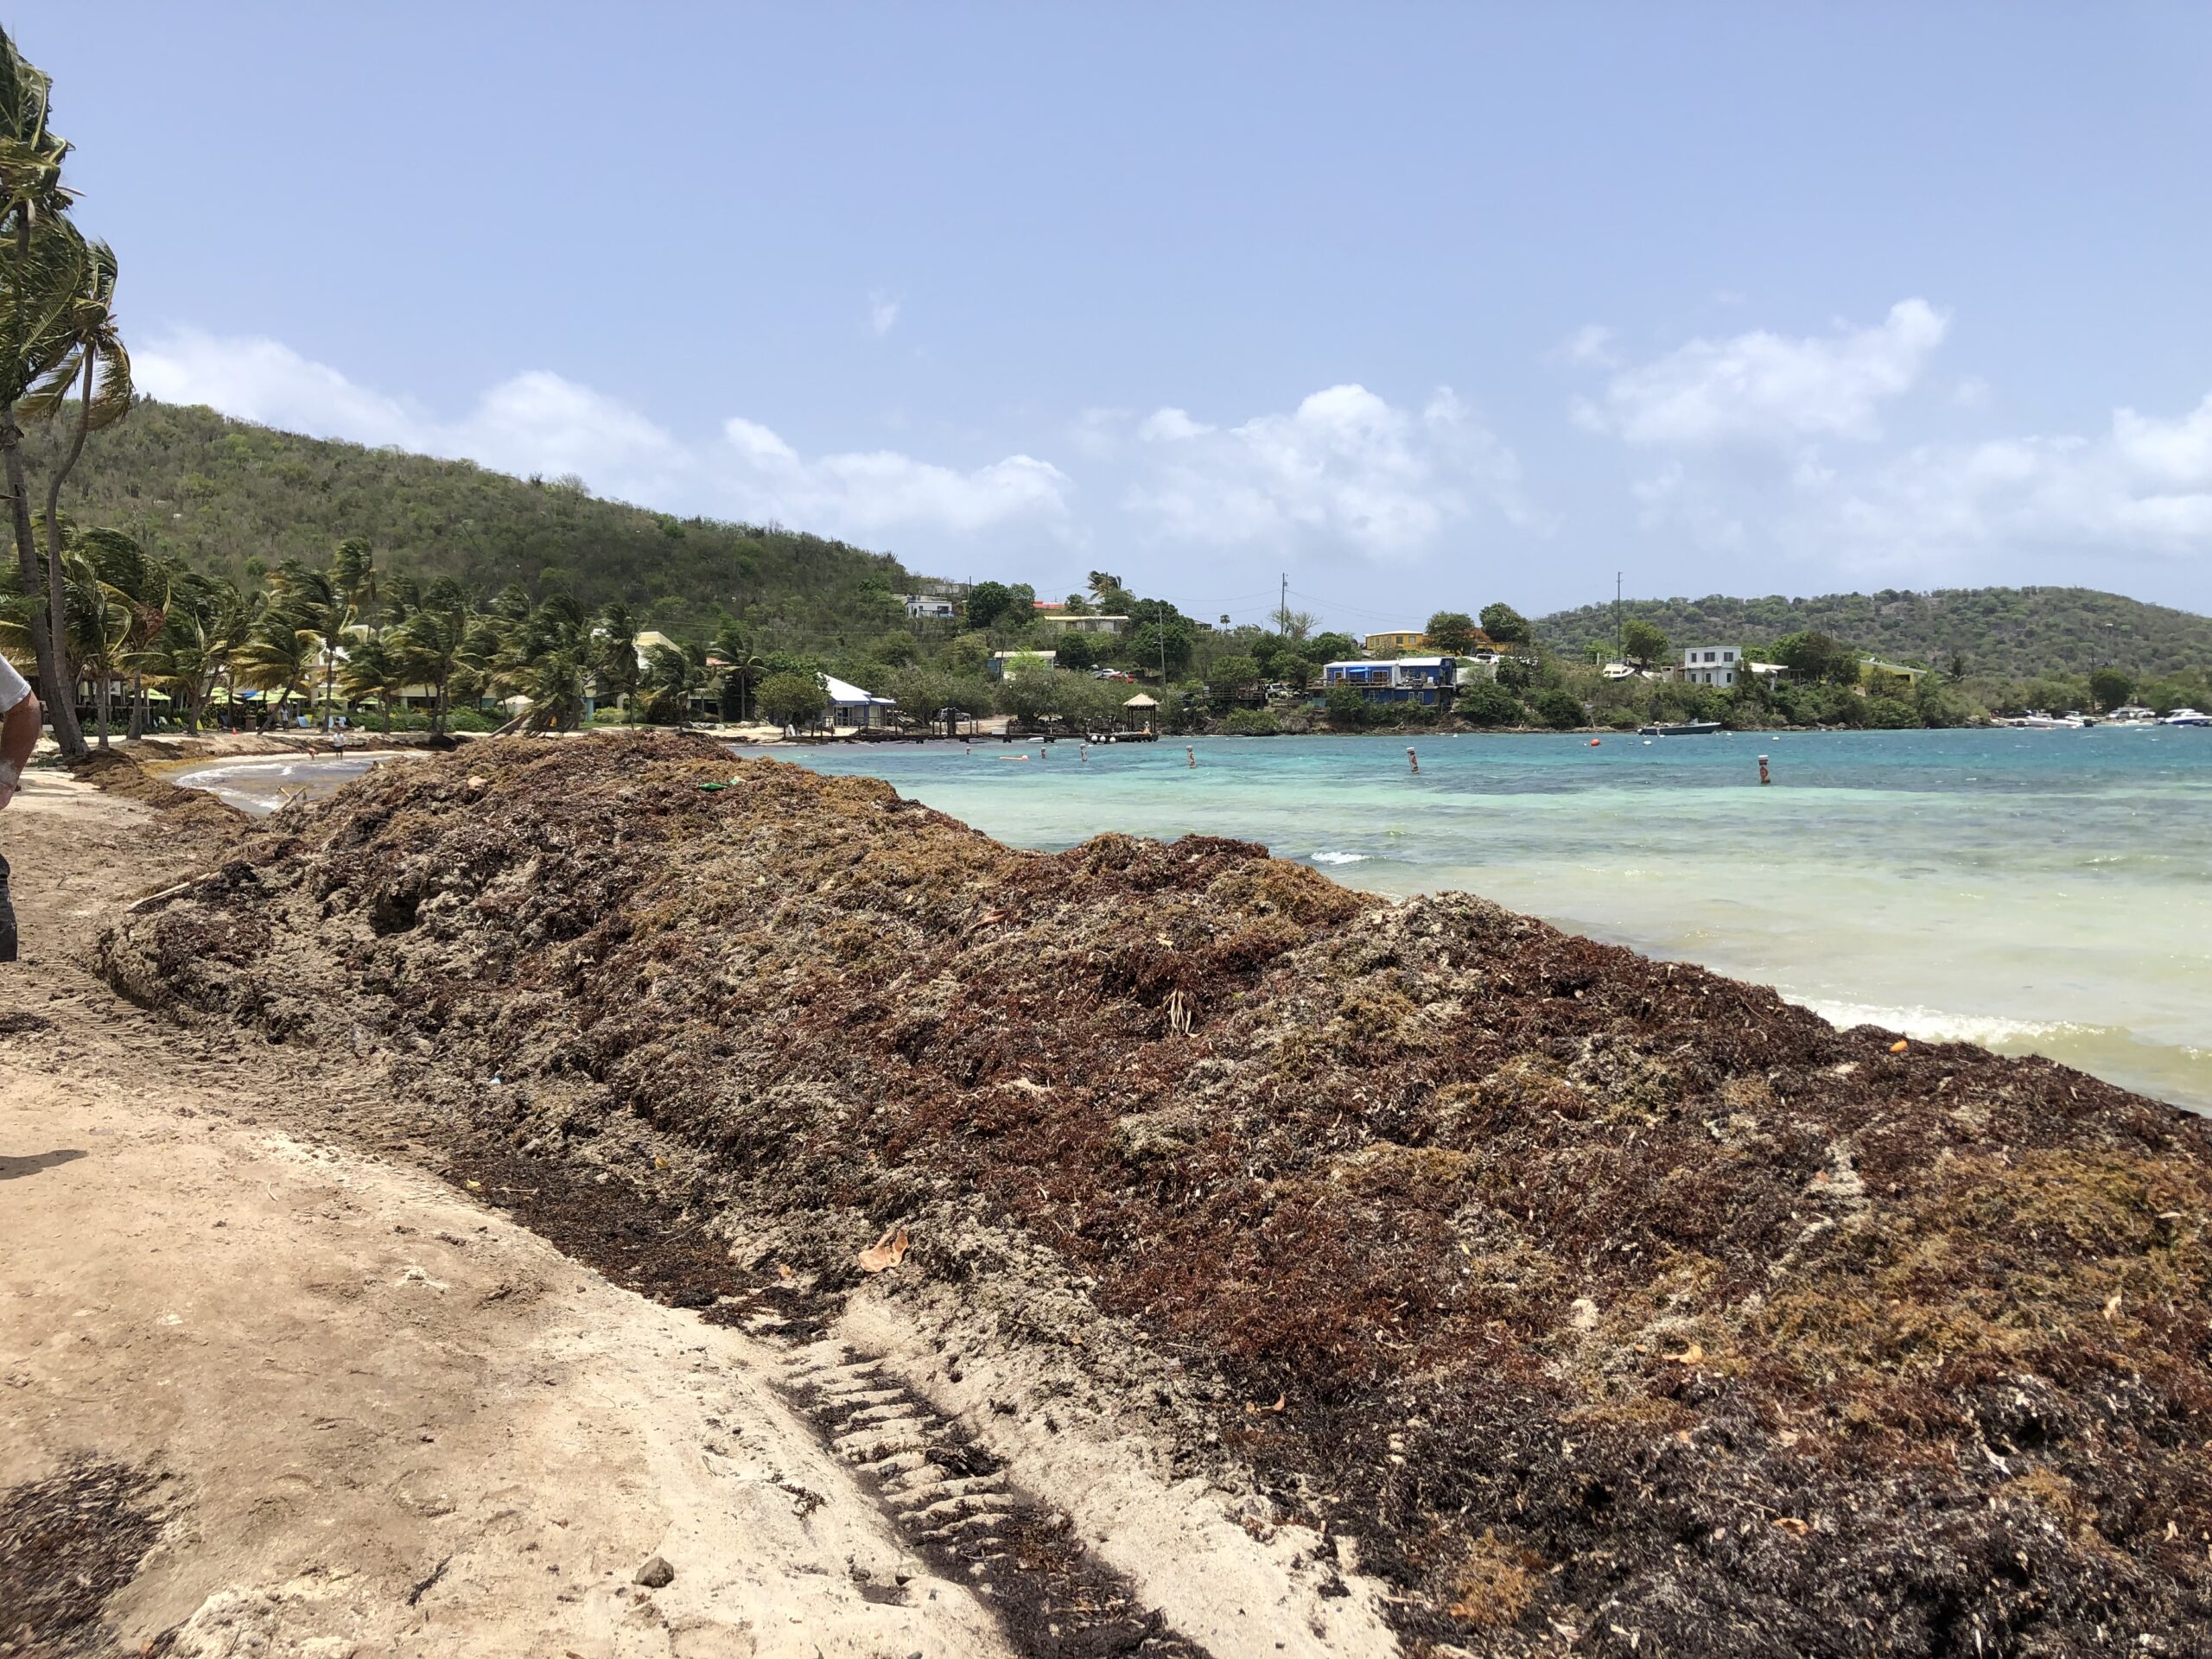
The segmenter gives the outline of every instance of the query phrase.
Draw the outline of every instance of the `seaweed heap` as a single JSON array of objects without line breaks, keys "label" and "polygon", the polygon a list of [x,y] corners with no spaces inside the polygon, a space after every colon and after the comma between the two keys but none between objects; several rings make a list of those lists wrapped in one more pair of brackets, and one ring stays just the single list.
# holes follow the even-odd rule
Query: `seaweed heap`
[{"label": "seaweed heap", "polygon": [[1159,1429],[1235,1462],[1286,1510],[1357,1538],[1361,1565],[1392,1584],[1402,1634],[1484,1652],[2033,1654],[2190,1651],[2212,1616],[2211,1142],[2205,1122],[2051,1064],[1835,1027],[1759,988],[1588,942],[1462,894],[1385,906],[1242,842],[1103,836],[1055,856],[1010,850],[880,785],[658,739],[480,744],[450,760],[374,772],[320,810],[281,813],[205,878],[129,914],[102,946],[110,978],[143,1001],[384,1052],[409,1086],[535,1158],[597,1170],[698,1209],[847,1283],[853,1244],[893,1221],[911,1228],[917,1283],[973,1275],[981,1229],[1051,1255],[1102,1319],[1211,1368],[1228,1395],[1159,1391]]}]

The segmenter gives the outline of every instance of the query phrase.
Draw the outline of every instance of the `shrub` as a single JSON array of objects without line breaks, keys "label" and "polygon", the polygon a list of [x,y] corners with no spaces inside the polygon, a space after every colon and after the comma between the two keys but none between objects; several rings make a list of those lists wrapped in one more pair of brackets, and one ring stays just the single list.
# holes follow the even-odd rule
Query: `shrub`
[{"label": "shrub", "polygon": [[1524,717],[1522,705],[1510,691],[1490,679],[1478,679],[1459,689],[1454,708],[1461,718],[1476,726],[1491,727],[1517,723]]},{"label": "shrub", "polygon": [[1607,728],[1617,731],[1631,731],[1637,729],[1641,723],[1632,709],[1616,708],[1605,711],[1599,721]]},{"label": "shrub", "polygon": [[1539,691],[1531,701],[1532,710],[1544,724],[1559,730],[1573,729],[1583,722],[1585,715],[1584,705],[1569,693],[1555,689]]},{"label": "shrub", "polygon": [[1913,706],[1891,697],[1878,696],[1867,699],[1866,706],[1866,724],[1881,729],[1901,729],[1919,728],[1923,721]]},{"label": "shrub", "polygon": [[1332,727],[1339,730],[1357,730],[1375,723],[1382,712],[1382,706],[1371,703],[1357,690],[1349,686],[1339,685],[1331,689],[1325,696],[1325,708]]},{"label": "shrub", "polygon": [[1268,710],[1237,709],[1230,713],[1221,721],[1219,729],[1224,734],[1257,737],[1282,735],[1283,728],[1274,713]]}]

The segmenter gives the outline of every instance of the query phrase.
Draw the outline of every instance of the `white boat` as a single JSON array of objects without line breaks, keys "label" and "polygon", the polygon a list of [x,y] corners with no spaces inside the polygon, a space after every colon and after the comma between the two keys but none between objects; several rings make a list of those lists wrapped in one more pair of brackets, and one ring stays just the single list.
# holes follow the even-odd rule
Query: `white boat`
[{"label": "white boat", "polygon": [[2212,715],[2187,707],[2176,709],[2159,721],[2159,725],[2175,727],[2212,727]]},{"label": "white boat", "polygon": [[2101,723],[2108,728],[2149,728],[2158,724],[2158,719],[2154,710],[2144,705],[2131,704],[2112,711]]},{"label": "white boat", "polygon": [[2003,723],[2012,728],[2029,729],[2082,729],[2089,722],[2077,715],[2056,716],[2039,711],[2031,711],[2024,715],[2006,720]]}]

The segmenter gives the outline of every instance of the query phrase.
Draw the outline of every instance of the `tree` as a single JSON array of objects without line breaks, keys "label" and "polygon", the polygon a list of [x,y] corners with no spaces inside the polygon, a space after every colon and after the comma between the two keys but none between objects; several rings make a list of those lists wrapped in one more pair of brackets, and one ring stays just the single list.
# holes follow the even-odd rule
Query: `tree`
[{"label": "tree", "polygon": [[1373,723],[1383,716],[1382,705],[1371,702],[1355,687],[1340,683],[1329,689],[1325,699],[1325,711],[1332,727],[1339,729],[1354,730]]},{"label": "tree", "polygon": [[115,660],[117,668],[130,676],[130,708],[126,726],[129,736],[144,734],[144,675],[159,660],[153,648],[165,625],[171,600],[173,570],[166,562],[149,556],[135,539],[122,531],[105,527],[79,529],[64,526],[69,548],[86,563],[92,575],[128,612],[130,620]]},{"label": "tree", "polygon": [[1013,592],[1004,584],[992,580],[976,584],[970,590],[966,601],[966,617],[969,626],[975,629],[988,629],[1004,616],[1013,601]]},{"label": "tree", "polygon": [[1558,688],[1548,688],[1536,693],[1530,700],[1530,708],[1545,724],[1559,730],[1573,729],[1582,724],[1586,715],[1581,702],[1570,693]]},{"label": "tree", "polygon": [[636,643],[639,628],[634,613],[626,604],[616,600],[601,607],[588,651],[589,664],[598,698],[623,707],[632,721],[639,716],[638,694],[642,673]]},{"label": "tree", "polygon": [[264,692],[277,692],[276,713],[280,723],[294,692],[303,694],[315,671],[319,638],[312,630],[291,626],[283,613],[273,611],[264,619],[264,626],[234,653],[235,679]]},{"label": "tree", "polygon": [[826,692],[819,677],[789,671],[771,674],[761,681],[755,695],[756,708],[778,725],[812,725],[819,721],[827,705]]},{"label": "tree", "polygon": [[366,633],[351,645],[340,683],[344,696],[351,702],[374,700],[378,705],[382,729],[388,733],[392,729],[392,708],[410,681],[394,629]]},{"label": "tree", "polygon": [[1058,665],[1071,671],[1081,671],[1095,666],[1097,659],[1097,645],[1092,636],[1073,630],[1064,630],[1054,642]]},{"label": "tree", "polygon": [[1261,679],[1259,668],[1252,658],[1240,653],[1223,656],[1216,659],[1209,671],[1208,683],[1217,702],[1231,704],[1249,695]]},{"label": "tree", "polygon": [[1511,607],[1501,601],[1484,607],[1480,613],[1480,626],[1496,645],[1525,645],[1532,642],[1532,632],[1529,621]]},{"label": "tree", "polygon": [[1348,634],[1332,632],[1313,635],[1300,642],[1301,655],[1310,663],[1318,664],[1333,661],[1344,661],[1357,658],[1361,655],[1361,643]]},{"label": "tree", "polygon": [[650,647],[641,683],[645,693],[647,717],[657,723],[671,723],[682,728],[688,724],[691,694],[705,681],[704,665],[680,645],[658,643]]},{"label": "tree", "polygon": [[1798,683],[1809,685],[1826,682],[1839,684],[1855,683],[1859,671],[1856,654],[1824,632],[1808,629],[1788,634],[1776,640],[1771,647],[1775,660],[1788,670]]},{"label": "tree", "polygon": [[1424,632],[1429,645],[1440,652],[1453,655],[1465,654],[1473,649],[1479,632],[1473,619],[1466,613],[1454,611],[1440,611],[1429,617]]},{"label": "tree", "polygon": [[1518,723],[1523,717],[1523,710],[1518,699],[1496,682],[1486,677],[1471,681],[1459,689],[1452,706],[1459,717],[1476,726],[1496,726]]},{"label": "tree", "polygon": [[294,561],[287,561],[273,582],[273,602],[267,626],[273,631],[290,630],[310,647],[321,685],[324,720],[329,722],[336,677],[346,648],[358,631],[353,602],[327,572],[310,569]]},{"label": "tree", "polygon": [[[747,631],[733,624],[725,625],[715,636],[715,652],[722,660],[722,717],[743,721],[747,713],[747,693],[765,672],[765,665]],[[736,693],[736,707],[734,711],[730,706],[732,690]]]},{"label": "tree", "polygon": [[1128,638],[1127,659],[1141,669],[1158,673],[1164,659],[1166,671],[1171,676],[1181,674],[1190,666],[1193,648],[1193,634],[1187,622],[1179,619],[1173,620],[1147,621],[1134,627]]},{"label": "tree", "polygon": [[1621,628],[1621,648],[1626,659],[1641,668],[1646,668],[1664,658],[1668,651],[1668,637],[1654,624],[1639,617],[1627,620]]},{"label": "tree", "polygon": [[[450,687],[467,670],[476,622],[460,584],[442,577],[423,594],[421,602],[397,628],[394,646],[407,684],[427,684],[432,691],[431,729],[434,734],[444,733],[450,702]],[[477,642],[483,656],[491,656],[494,643],[487,639]]]},{"label": "tree", "polygon": [[2133,677],[2115,666],[2105,666],[2094,670],[2089,677],[2089,685],[2095,705],[2100,711],[2107,712],[2125,705],[2131,700],[2135,687]]},{"label": "tree", "polygon": [[[80,458],[89,433],[111,426],[128,414],[134,394],[130,365],[111,310],[118,269],[113,252],[103,243],[85,241],[61,220],[46,232],[49,240],[67,245],[73,256],[62,328],[67,349],[39,383],[21,398],[17,410],[25,419],[53,419],[68,406],[73,392],[77,396],[76,411],[65,451],[49,472],[46,499],[47,556],[50,629],[58,632],[62,625],[60,572],[62,533],[59,503],[63,485]],[[62,741],[62,727],[56,721],[57,742]]]},{"label": "tree", "polygon": [[41,698],[65,759],[83,755],[85,741],[75,718],[74,683],[66,660],[66,643],[41,596],[56,585],[41,569],[33,531],[29,490],[22,456],[17,405],[67,358],[71,344],[67,304],[77,268],[76,238],[65,214],[72,194],[62,183],[61,165],[71,146],[48,127],[51,79],[19,55],[10,37],[0,29],[0,448],[10,496],[28,642],[36,657]]},{"label": "tree", "polygon": [[1118,575],[1094,569],[1088,575],[1088,589],[1099,612],[1109,614],[1128,614],[1135,600]]}]

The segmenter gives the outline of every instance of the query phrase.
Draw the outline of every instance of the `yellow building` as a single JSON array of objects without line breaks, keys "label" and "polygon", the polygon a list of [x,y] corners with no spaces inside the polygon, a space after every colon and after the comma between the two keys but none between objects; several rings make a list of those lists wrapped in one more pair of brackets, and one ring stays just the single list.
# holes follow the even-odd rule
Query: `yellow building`
[{"label": "yellow building", "polygon": [[1364,650],[1371,656],[1420,650],[1427,647],[1428,642],[1426,634],[1416,629],[1372,633],[1363,637]]}]

